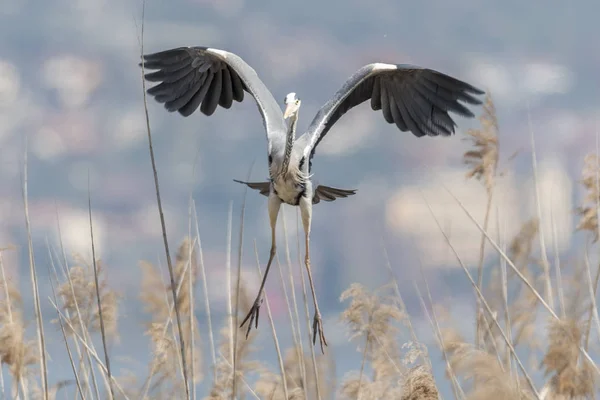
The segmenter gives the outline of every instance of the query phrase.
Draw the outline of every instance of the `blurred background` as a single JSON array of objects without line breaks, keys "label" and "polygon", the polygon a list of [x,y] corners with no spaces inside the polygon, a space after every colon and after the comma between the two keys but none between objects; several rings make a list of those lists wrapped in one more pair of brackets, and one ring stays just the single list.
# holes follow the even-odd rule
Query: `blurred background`
[{"label": "blurred background", "polygon": [[[346,0],[342,1],[146,0],[144,53],[189,45],[218,47],[239,54],[254,68],[278,100],[294,90],[302,101],[298,131],[305,129],[317,111],[355,70],[369,62],[410,63],[439,70],[491,92],[499,121],[500,169],[505,172],[498,183],[489,230],[512,238],[525,221],[538,213],[532,171],[532,133],[535,139],[542,215],[552,215],[557,229],[542,223],[541,231],[562,256],[568,257],[577,245],[575,209],[584,195],[578,184],[585,154],[596,150],[600,118],[599,86],[600,46],[597,22],[600,6],[597,1],[477,1],[471,0],[415,2]],[[24,155],[27,143],[29,212],[47,339],[54,365],[65,365],[49,371],[52,381],[72,377],[58,325],[48,323],[57,315],[49,303],[48,246],[59,249],[58,216],[65,252],[91,260],[88,208],[88,187],[91,198],[96,255],[102,259],[109,284],[120,294],[119,341],[110,345],[116,371],[123,367],[144,374],[150,348],[143,335],[148,318],[140,304],[140,260],[165,265],[144,117],[139,63],[142,2],[138,1],[92,0],[57,0],[50,2],[1,0],[0,15],[0,247],[15,247],[2,255],[8,274],[23,290],[25,316],[33,321],[33,302],[29,292],[29,265],[22,192]],[[464,262],[476,272],[481,233],[443,187],[448,187],[481,223],[486,209],[486,191],[479,181],[467,180],[462,154],[470,148],[463,132],[479,126],[478,120],[457,119],[457,134],[449,138],[418,138],[398,130],[364,104],[345,115],[319,145],[313,166],[315,180],[328,186],[359,189],[355,196],[315,206],[312,233],[312,264],[327,340],[337,362],[337,377],[360,364],[361,355],[348,340],[338,316],[345,306],[338,297],[354,281],[373,289],[389,280],[385,249],[417,331],[430,350],[436,374],[443,378],[443,364],[413,286],[422,265],[435,301],[451,301],[453,314],[474,322],[473,292],[422,198],[426,197]],[[244,188],[232,180],[246,178],[252,166],[251,180],[264,180],[268,175],[263,123],[250,96],[208,118],[198,112],[187,118],[169,113],[149,97],[148,106],[168,234],[172,255],[188,232],[190,196],[195,201],[215,327],[220,327],[225,316],[228,213],[232,206],[232,262],[235,269]],[[263,267],[268,257],[269,235],[266,198],[253,191],[247,192],[242,269],[252,297],[258,285],[253,246],[255,239]],[[288,315],[276,272],[267,285],[276,326],[283,346],[291,344]],[[266,314],[262,313],[256,345],[265,362],[276,365]],[[296,208],[283,207],[294,270],[298,278],[302,265],[297,263]],[[203,331],[206,327],[202,303],[196,311]],[[465,334],[473,336],[474,326],[465,324]],[[491,252],[485,267],[498,262]],[[286,261],[281,245],[279,259]]]}]

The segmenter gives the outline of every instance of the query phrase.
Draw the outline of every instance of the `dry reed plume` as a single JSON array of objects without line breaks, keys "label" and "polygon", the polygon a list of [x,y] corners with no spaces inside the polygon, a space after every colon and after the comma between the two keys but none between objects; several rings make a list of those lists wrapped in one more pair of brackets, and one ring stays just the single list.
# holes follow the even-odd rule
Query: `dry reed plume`
[{"label": "dry reed plume", "polygon": [[18,288],[6,278],[4,268],[2,265],[2,274],[0,277],[0,285],[1,289],[0,298],[0,365],[6,365],[14,383],[11,397],[18,396],[18,389],[20,386],[25,396],[28,391],[28,386],[31,379],[35,377],[36,368],[38,361],[38,355],[36,351],[35,340],[30,340],[25,337],[25,322],[23,318],[22,299]]},{"label": "dry reed plume", "polygon": [[452,371],[455,375],[462,379],[462,387],[466,394],[466,398],[470,400],[484,400],[533,399],[532,394],[525,390],[526,386],[524,382],[520,382],[514,379],[495,356],[486,351],[478,349],[464,340],[458,332],[450,328],[442,330],[442,339]]},{"label": "dry reed plume", "polygon": [[587,361],[581,359],[579,355],[579,347],[582,341],[583,331],[579,322],[574,320],[551,320],[548,325],[548,336],[549,344],[543,360],[546,375],[552,375],[548,385],[548,399],[569,399],[590,398],[594,392],[594,379],[592,370]]},{"label": "dry reed plume", "polygon": [[577,212],[580,216],[580,220],[576,229],[591,232],[594,243],[598,240],[599,235],[598,226],[598,211],[600,199],[599,188],[599,174],[600,170],[599,166],[598,155],[594,154],[588,154],[584,160],[581,182],[585,189],[586,193],[584,200],[585,204],[577,208]]},{"label": "dry reed plume", "polygon": [[[349,306],[342,312],[341,317],[349,329],[349,340],[359,341],[362,360],[360,370],[352,373],[343,381],[340,391],[343,398],[352,399],[378,399],[399,398],[414,399],[417,392],[426,395],[425,399],[437,396],[437,389],[432,377],[426,378],[427,374],[432,375],[423,364],[414,369],[409,366],[423,354],[418,344],[412,344],[402,347],[397,338],[399,331],[398,324],[408,317],[400,310],[393,298],[390,285],[383,286],[371,294],[361,284],[352,284],[340,297],[341,301],[351,299]],[[402,358],[401,347],[408,349]]]},{"label": "dry reed plume", "polygon": [[[91,333],[100,332],[100,324],[95,287],[93,266],[85,261],[76,253],[73,257],[77,264],[69,269],[65,282],[58,287],[57,293],[62,301],[62,310],[68,317],[66,321],[68,326],[76,327],[80,335],[84,335],[80,328],[79,317],[83,323],[84,329]],[[100,284],[100,294],[105,329],[107,337],[114,340],[118,339],[118,294],[108,286],[106,279],[101,279]],[[104,267],[101,260],[97,260],[98,275],[104,277]]]},{"label": "dry reed plume", "polygon": [[[284,362],[285,378],[287,383],[289,398],[295,399],[316,398],[316,387],[317,383],[314,378],[313,364],[309,361],[310,357],[306,353],[301,360],[299,354],[299,350],[292,347],[286,350]],[[317,356],[317,373],[319,377],[319,392],[322,398],[326,399],[333,398],[335,391],[335,381],[333,360],[326,354]],[[283,388],[282,378],[280,374],[276,374],[269,370],[263,368],[260,373],[260,377],[256,385],[256,392],[263,398],[267,398],[277,400],[285,399]],[[302,372],[302,367],[306,373],[306,386],[303,385]]]},{"label": "dry reed plume", "polygon": [[466,178],[474,178],[481,181],[487,191],[491,195],[495,182],[497,166],[499,158],[498,123],[495,107],[490,94],[487,94],[483,107],[483,113],[479,119],[481,126],[479,129],[469,129],[466,133],[471,141],[474,148],[465,152],[463,156],[464,163],[471,168],[466,174]]},{"label": "dry reed plume", "polygon": [[[142,270],[142,289],[140,297],[145,307],[145,311],[151,315],[152,320],[146,330],[146,335],[151,339],[152,353],[152,359],[149,365],[149,373],[146,379],[146,390],[155,398],[161,398],[166,395],[178,394],[184,397],[185,391],[181,377],[181,356],[178,344],[176,330],[173,325],[173,304],[169,296],[172,290],[170,286],[164,283],[160,271],[150,263],[142,262],[140,266]],[[202,376],[200,328],[196,316],[190,314],[192,309],[191,305],[194,300],[193,293],[196,284],[198,268],[196,251],[189,239],[185,239],[180,246],[176,255],[174,270],[177,294],[176,300],[182,319],[182,323],[188,371],[188,377],[192,378],[192,368],[194,368],[194,383],[202,382]]]}]

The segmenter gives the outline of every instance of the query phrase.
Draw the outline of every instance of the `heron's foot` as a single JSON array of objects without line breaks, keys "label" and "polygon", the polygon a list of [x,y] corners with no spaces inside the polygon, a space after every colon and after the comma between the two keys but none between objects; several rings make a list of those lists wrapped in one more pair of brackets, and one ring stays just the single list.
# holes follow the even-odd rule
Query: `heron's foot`
[{"label": "heron's foot", "polygon": [[324,335],[321,316],[319,311],[317,310],[315,313],[313,323],[313,345],[317,344],[316,343],[316,341],[317,333],[319,337],[321,350],[324,355],[324,346],[327,346],[327,342]]},{"label": "heron's foot", "polygon": [[248,337],[254,321],[256,330],[258,327],[259,311],[263,301],[262,295],[259,294],[252,307],[247,315],[244,319],[240,326],[240,328],[244,326],[245,323],[249,321],[249,323],[246,335],[246,340]]}]

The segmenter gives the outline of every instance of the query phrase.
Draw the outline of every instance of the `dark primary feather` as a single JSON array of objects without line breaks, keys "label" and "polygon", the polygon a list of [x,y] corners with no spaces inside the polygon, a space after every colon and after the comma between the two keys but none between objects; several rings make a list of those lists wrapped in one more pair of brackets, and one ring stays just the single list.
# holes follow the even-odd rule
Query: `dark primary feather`
[{"label": "dark primary feather", "polygon": [[232,105],[234,100],[238,102],[243,101],[244,91],[249,91],[236,71],[229,65],[208,52],[203,52],[203,48],[198,47],[192,48],[183,47],[151,54],[144,55],[144,69],[157,69],[158,71],[145,74],[145,78],[150,82],[162,82],[146,91],[151,95],[170,112],[178,111],[182,115],[186,117],[190,115],[199,107],[201,112],[208,116],[213,115],[218,105],[228,110]]},{"label": "dark primary feather", "polygon": [[[322,185],[318,185],[314,191],[312,204],[318,204],[321,200],[329,202],[333,201],[337,198],[345,198],[356,193],[356,190],[348,190],[335,188]],[[245,184],[249,187],[258,191],[265,196],[269,196],[271,182],[246,182],[234,179],[235,182]]]},{"label": "dark primary feather", "polygon": [[258,76],[255,70],[236,54],[223,50],[198,46],[193,47],[181,47],[143,56],[145,69],[156,71],[145,74],[145,80],[159,83],[146,91],[171,112],[178,112],[186,118],[198,109],[207,116],[212,115],[219,106],[229,110],[234,101],[243,102],[244,92],[248,92],[256,102],[264,124],[269,155],[273,149],[277,150],[285,140],[287,126],[280,106],[264,83]]},{"label": "dark primary feather", "polygon": [[418,137],[428,136],[447,136],[454,133],[456,124],[448,113],[453,112],[464,117],[474,117],[473,113],[461,102],[477,106],[483,102],[474,96],[483,94],[483,91],[467,83],[437,71],[408,65],[394,65],[393,69],[383,70],[375,64],[369,64],[360,69],[348,79],[332,100],[323,106],[313,120],[308,130],[306,144],[312,159],[317,146],[333,125],[350,109],[370,99],[372,110],[381,110],[384,118],[389,123],[394,124],[403,132],[410,131]]},{"label": "dark primary feather", "polygon": [[321,200],[329,202],[333,201],[337,198],[345,198],[356,193],[356,190],[348,190],[335,188],[322,185],[318,185],[315,190],[313,195],[313,199],[312,203],[315,204],[319,203]]},{"label": "dark primary feather", "polygon": [[270,182],[246,182],[234,179],[234,182],[244,184],[253,189],[258,190],[259,190],[260,194],[261,194],[265,196],[269,196],[270,190]]}]

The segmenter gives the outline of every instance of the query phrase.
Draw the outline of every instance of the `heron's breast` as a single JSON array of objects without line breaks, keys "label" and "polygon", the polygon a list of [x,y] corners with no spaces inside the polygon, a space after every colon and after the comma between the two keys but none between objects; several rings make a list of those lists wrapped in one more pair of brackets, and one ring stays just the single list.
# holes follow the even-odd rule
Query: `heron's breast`
[{"label": "heron's breast", "polygon": [[273,184],[275,191],[276,195],[285,203],[291,205],[298,205],[301,197],[306,193],[306,185],[298,185],[290,181],[275,181]]}]

